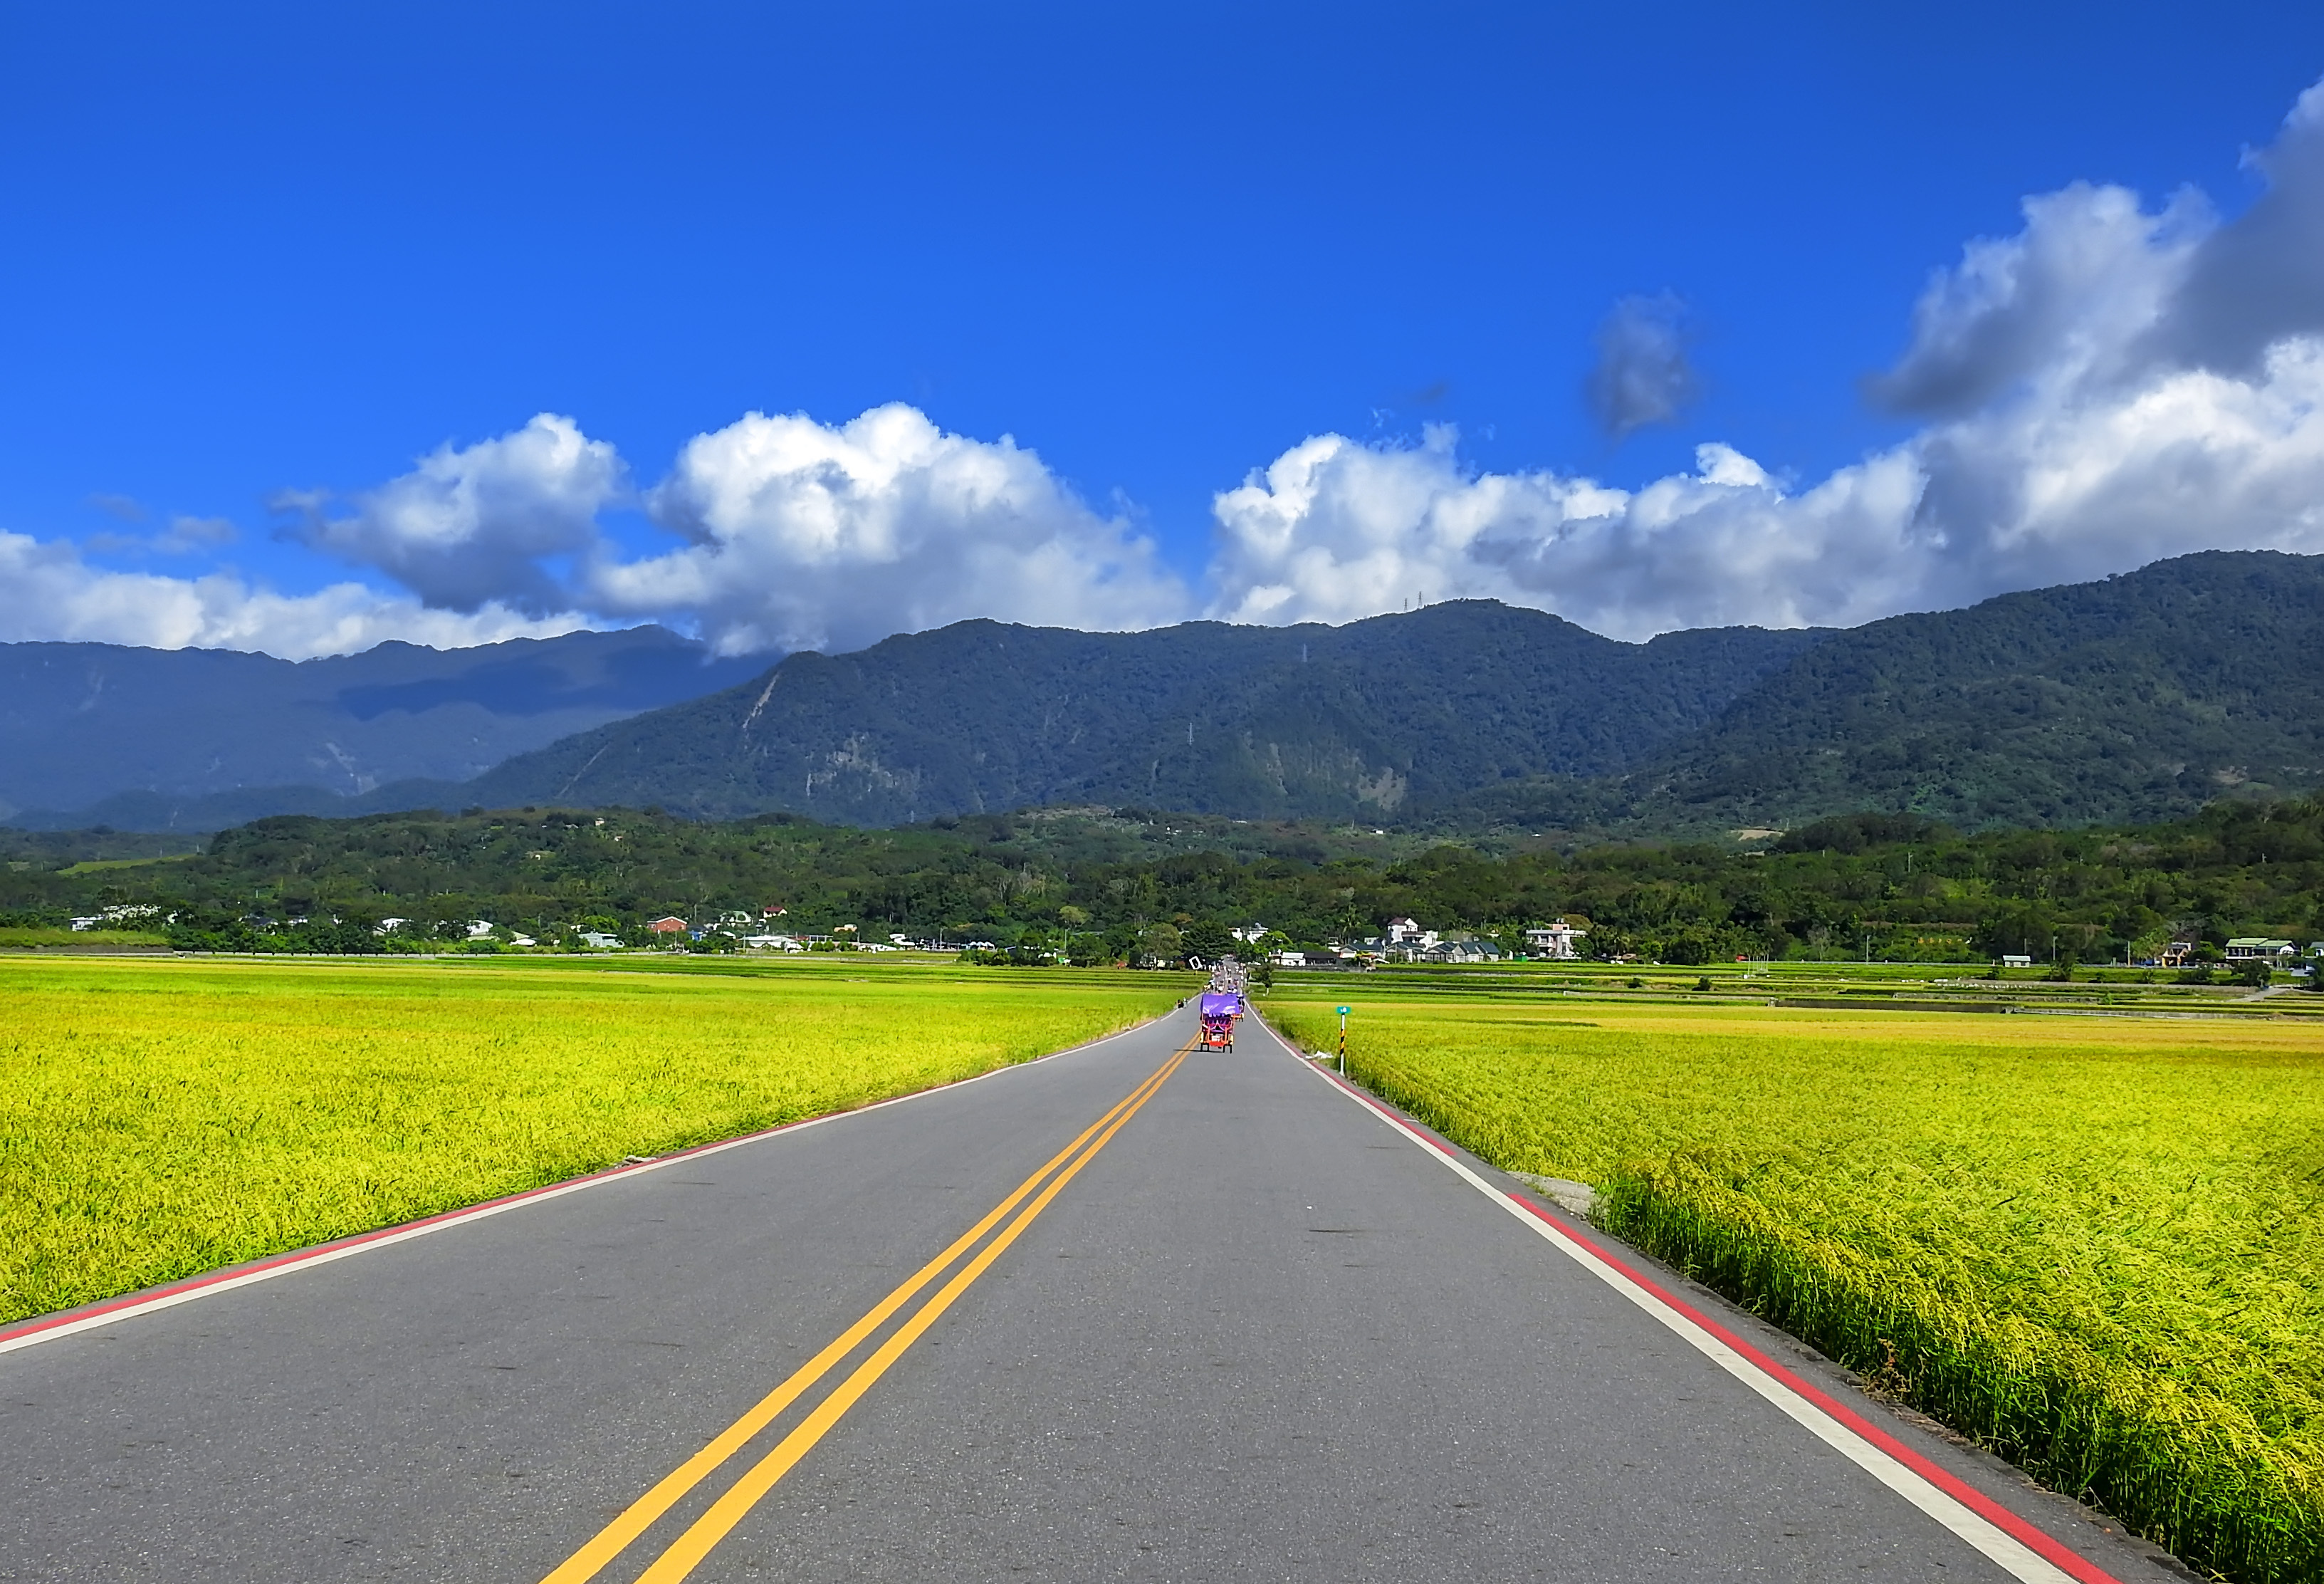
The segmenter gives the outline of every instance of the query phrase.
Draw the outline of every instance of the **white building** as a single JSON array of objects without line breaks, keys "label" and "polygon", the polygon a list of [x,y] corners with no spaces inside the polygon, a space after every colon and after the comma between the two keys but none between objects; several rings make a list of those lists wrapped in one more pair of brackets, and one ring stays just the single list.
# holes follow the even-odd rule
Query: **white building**
[{"label": "white building", "polygon": [[1572,960],[1580,955],[1578,943],[1586,938],[1588,931],[1561,917],[1554,924],[1526,930],[1528,956],[1558,960]]}]

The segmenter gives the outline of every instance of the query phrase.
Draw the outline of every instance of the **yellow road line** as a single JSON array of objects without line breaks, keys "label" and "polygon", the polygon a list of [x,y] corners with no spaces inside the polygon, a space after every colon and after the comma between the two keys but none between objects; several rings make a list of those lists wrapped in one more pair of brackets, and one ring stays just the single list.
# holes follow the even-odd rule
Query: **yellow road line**
[{"label": "yellow road line", "polygon": [[1062,1189],[1120,1131],[1186,1057],[1184,1050],[1174,1055],[1145,1089],[1079,1157],[1063,1170],[1020,1214],[772,1450],[675,1542],[638,1580],[638,1584],[678,1584],[807,1452],[810,1450],[1048,1205]]},{"label": "yellow road line", "polygon": [[693,1457],[656,1485],[542,1580],[542,1584],[586,1584],[683,1496],[715,1470],[987,1233],[1093,1135],[1148,1098],[1185,1054],[1183,1050],[1074,1139],[943,1252],[899,1286]]}]

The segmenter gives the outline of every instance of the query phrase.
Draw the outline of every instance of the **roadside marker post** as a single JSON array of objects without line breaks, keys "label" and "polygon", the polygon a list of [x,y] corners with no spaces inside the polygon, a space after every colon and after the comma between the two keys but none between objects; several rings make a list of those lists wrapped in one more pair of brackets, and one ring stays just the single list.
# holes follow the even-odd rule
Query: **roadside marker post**
[{"label": "roadside marker post", "polygon": [[1344,1005],[1336,1008],[1340,1019],[1339,1036],[1338,1066],[1340,1074],[1344,1077],[1347,1071],[1346,1061],[1346,1020],[1351,1009]]}]

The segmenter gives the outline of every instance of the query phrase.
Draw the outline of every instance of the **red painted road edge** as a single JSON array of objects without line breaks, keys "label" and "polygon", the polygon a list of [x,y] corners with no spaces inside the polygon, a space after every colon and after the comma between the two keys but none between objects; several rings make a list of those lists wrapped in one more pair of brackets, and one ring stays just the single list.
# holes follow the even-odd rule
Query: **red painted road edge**
[{"label": "red painted road edge", "polygon": [[[1861,1440],[1872,1445],[2043,1559],[2085,1584],[2122,1584],[2117,1579],[2013,1512],[1937,1465],[1688,1302],[1632,1264],[1614,1257],[1522,1194],[1507,1191],[1507,1197],[1524,1209],[1564,1246],[1641,1288],[1750,1362],[1754,1366]],[[1447,1144],[1360,1088],[1318,1064],[1310,1063],[1328,1079],[1400,1130],[1450,1159],[1459,1158]]]}]

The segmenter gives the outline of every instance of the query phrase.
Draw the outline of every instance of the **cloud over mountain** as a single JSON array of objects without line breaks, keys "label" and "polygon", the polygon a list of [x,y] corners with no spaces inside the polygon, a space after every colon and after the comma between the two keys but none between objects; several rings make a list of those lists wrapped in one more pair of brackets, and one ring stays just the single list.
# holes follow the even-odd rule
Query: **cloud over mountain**
[{"label": "cloud over mountain", "polygon": [[619,616],[686,613],[724,651],[860,647],[887,635],[979,616],[1095,629],[1139,628],[1179,618],[1188,605],[1184,587],[1157,563],[1152,545],[1121,519],[1100,517],[1030,452],[1006,437],[990,443],[945,433],[913,407],[890,403],[835,427],[801,416],[752,414],[687,443],[672,473],[648,496],[653,518],[685,542],[677,549],[637,560],[595,562],[584,590],[592,607]]},{"label": "cloud over mountain", "polygon": [[1868,393],[1886,406],[1931,419],[1910,440],[1797,489],[1724,445],[1699,447],[1697,469],[1626,492],[1556,472],[1491,474],[1462,466],[1451,431],[1434,431],[1419,448],[1383,448],[1330,434],[1307,440],[1217,499],[1216,613],[1240,621],[1337,620],[1395,607],[1405,594],[1489,596],[1545,607],[1617,637],[1713,624],[1852,624],[1898,611],[1957,607],[2006,590],[2097,577],[2201,548],[2324,551],[2324,84],[2302,96],[2274,145],[2252,157],[2272,185],[2246,213],[2222,226],[2190,195],[2149,210],[2127,190],[2080,184],[2027,200],[2016,236],[1970,243],[1960,264],[1937,275],[1915,310],[1912,344]]},{"label": "cloud over mountain", "polygon": [[9,641],[102,642],[159,648],[217,648],[263,652],[291,660],[360,651],[392,638],[442,648],[466,647],[512,638],[552,636],[589,624],[578,615],[529,616],[493,602],[466,613],[429,608],[413,597],[386,594],[360,583],[342,582],[307,594],[290,595],[254,586],[229,571],[187,579],[90,566],[71,545],[0,531],[0,635]]},{"label": "cloud over mountain", "polygon": [[[1214,498],[1212,556],[1201,591],[1188,589],[1130,518],[1096,511],[1029,448],[946,432],[917,408],[891,403],[841,423],[754,412],[686,443],[669,476],[639,491],[611,444],[549,412],[504,435],[421,457],[409,471],[365,491],[278,496],[300,542],[393,583],[396,593],[352,583],[288,597],[224,572],[178,578],[104,570],[68,545],[0,533],[0,635],[254,646],[289,655],[401,636],[448,644],[650,617],[696,631],[727,652],[847,647],[971,616],[1125,630],[1209,612],[1240,622],[1347,621],[1426,598],[1481,595],[1547,609],[1615,637],[1710,625],[1842,625],[2123,570],[2210,547],[2324,551],[2324,83],[2301,97],[2273,143],[2249,158],[2267,186],[2247,210],[2225,222],[2191,192],[2151,206],[2123,188],[2080,183],[2025,199],[2015,235],[1973,240],[1918,300],[1904,354],[1865,386],[1868,401],[1924,425],[1908,440],[1813,481],[1791,480],[1724,443],[1699,444],[1693,468],[1628,490],[1555,469],[1494,473],[1463,462],[1455,430],[1433,426],[1414,444],[1320,434],[1299,442]],[[1680,417],[1696,391],[1678,302],[1625,299],[1603,329],[1591,400],[1609,436]],[[634,503],[669,538],[627,552],[601,526],[608,508]],[[195,534],[161,547],[184,555],[208,542]]]},{"label": "cloud over mountain", "polygon": [[724,652],[859,647],[892,634],[980,616],[1092,628],[1135,628],[1180,618],[1189,596],[1125,520],[1099,516],[1028,449],[945,433],[915,408],[891,403],[840,425],[755,412],[686,443],[670,475],[642,496],[649,515],[679,542],[665,551],[626,560],[599,529],[599,513],[623,495],[624,467],[610,444],[585,437],[571,419],[544,412],[512,434],[424,457],[411,471],[356,496],[337,514],[327,497],[279,496],[304,542],[390,576],[430,608],[472,614],[495,607],[535,616],[585,610],[599,620],[671,619],[695,628]]},{"label": "cloud over mountain", "polygon": [[621,493],[624,470],[612,445],[585,438],[572,419],[542,412],[515,432],[462,449],[443,446],[405,474],[353,498],[351,512],[333,516],[327,496],[284,491],[272,504],[298,516],[292,533],[308,544],[351,562],[374,567],[410,590],[429,607],[472,612],[493,602],[537,615],[569,608],[569,598],[549,559],[586,555],[597,546],[597,514]]}]

